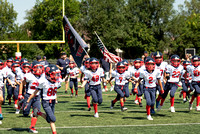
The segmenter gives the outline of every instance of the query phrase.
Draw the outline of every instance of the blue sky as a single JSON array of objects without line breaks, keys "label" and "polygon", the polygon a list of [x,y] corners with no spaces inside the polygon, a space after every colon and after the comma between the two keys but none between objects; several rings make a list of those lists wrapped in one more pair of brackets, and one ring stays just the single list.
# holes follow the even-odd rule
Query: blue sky
[{"label": "blue sky", "polygon": [[[20,24],[19,25],[23,24],[26,20],[24,18],[26,15],[26,10],[29,10],[35,5],[36,1],[37,0],[7,0],[8,2],[13,4],[14,5],[14,9],[18,14],[16,23]],[[184,2],[184,0],[175,0],[174,7],[176,9],[178,9],[178,6],[179,4],[183,4]]]}]

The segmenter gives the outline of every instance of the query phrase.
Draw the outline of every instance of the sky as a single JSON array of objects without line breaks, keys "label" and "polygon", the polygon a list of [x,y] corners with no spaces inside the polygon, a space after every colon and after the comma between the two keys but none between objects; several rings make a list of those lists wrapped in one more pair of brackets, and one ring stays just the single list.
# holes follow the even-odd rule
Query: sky
[{"label": "sky", "polygon": [[[24,19],[26,15],[26,11],[29,10],[35,5],[36,1],[37,0],[7,0],[8,2],[13,4],[14,8],[14,10],[18,13],[16,23],[18,23],[20,25],[27,21],[28,20]],[[185,3],[184,2],[184,0],[175,0],[174,7],[177,11],[178,7],[178,5],[181,4]]]}]

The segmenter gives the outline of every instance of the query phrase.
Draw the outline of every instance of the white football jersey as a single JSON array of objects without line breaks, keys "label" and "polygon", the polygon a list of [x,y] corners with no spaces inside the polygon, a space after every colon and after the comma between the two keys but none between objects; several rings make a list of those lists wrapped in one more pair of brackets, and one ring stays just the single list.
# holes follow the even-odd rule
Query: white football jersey
[{"label": "white football jersey", "polygon": [[83,74],[84,72],[85,71],[87,70],[85,66],[83,64],[80,68],[80,70]]},{"label": "white football jersey", "polygon": [[112,72],[112,77],[116,78],[115,79],[115,84],[118,85],[125,85],[125,84],[128,78],[129,79],[130,79],[130,75],[128,71],[125,71],[125,72],[121,74],[117,72],[117,70],[113,71]]},{"label": "white football jersey", "polygon": [[16,74],[11,71],[10,70],[7,74],[7,78],[11,81],[12,84],[15,84],[15,80]]},{"label": "white football jersey", "polygon": [[192,75],[187,71],[186,73],[186,70],[183,70],[183,74],[181,75],[181,79],[185,79],[185,72],[186,74],[186,80],[189,80],[190,83],[192,80]]},{"label": "white football jersey", "polygon": [[144,80],[145,81],[144,86],[147,87],[152,87],[150,88],[156,87],[156,83],[157,79],[160,79],[161,78],[161,74],[160,71],[155,69],[152,73],[150,73],[146,70],[140,72],[140,74],[139,78]]},{"label": "white football jersey", "polygon": [[20,67],[17,67],[16,70],[16,79],[19,83],[20,80],[23,80],[24,75]]},{"label": "white football jersey", "polygon": [[[38,78],[34,75],[31,73],[26,73],[24,76],[24,80],[25,80],[27,84],[28,82],[28,88],[27,93],[32,94],[33,94],[36,89],[39,85],[38,79],[40,78]],[[35,95],[39,95],[40,94],[40,90],[39,92]]]},{"label": "white football jersey", "polygon": [[4,77],[7,77],[9,71],[10,72],[11,72],[11,68],[10,68],[7,66],[2,69],[2,70],[4,73]]},{"label": "white football jersey", "polygon": [[61,85],[61,83],[60,82],[52,83],[45,78],[46,77],[42,77],[38,80],[39,82],[38,90],[39,89],[43,90],[42,91],[42,97],[44,100],[48,100],[53,99],[53,100],[57,98],[56,97],[57,90]]},{"label": "white football jersey", "polygon": [[192,65],[188,65],[187,67],[187,71],[191,74],[192,78],[192,81],[200,81],[200,66],[196,67],[195,67]]},{"label": "white football jersey", "polygon": [[96,71],[97,72],[93,72],[89,70],[87,70],[85,71],[85,75],[84,79],[89,80],[89,85],[97,85],[101,84],[101,78],[104,77],[104,70],[103,69],[99,67]]},{"label": "white football jersey", "polygon": [[70,76],[70,78],[77,78],[75,75],[79,74],[79,69],[76,67],[72,69],[71,68],[67,68],[67,74],[71,75]]},{"label": "white football jersey", "polygon": [[4,69],[0,70],[0,87],[3,87],[4,85],[4,81],[3,77],[4,79],[4,74],[3,70]]},{"label": "white football jersey", "polygon": [[178,65],[180,66],[176,68],[175,67],[171,65],[167,65],[166,68],[166,73],[168,73],[170,78],[168,81],[169,82],[173,82],[171,83],[178,82],[179,82],[179,78],[181,75],[182,73],[183,75],[183,66],[182,65]]},{"label": "white football jersey", "polygon": [[133,68],[131,72],[131,77],[132,75],[135,79],[139,80],[140,73],[142,70],[140,67],[139,69]]},{"label": "white football jersey", "polygon": [[[126,76],[130,78],[132,73],[131,72],[131,66],[128,66],[128,70],[126,72],[128,73],[126,74],[130,76]],[[125,79],[125,83],[128,83],[128,81],[129,80]]]},{"label": "white football jersey", "polygon": [[154,68],[160,70],[161,76],[161,80],[160,78],[161,82],[163,82],[164,76],[164,72],[166,68],[166,66],[169,64],[166,62],[162,62],[160,65],[160,66],[155,65],[157,66]]}]

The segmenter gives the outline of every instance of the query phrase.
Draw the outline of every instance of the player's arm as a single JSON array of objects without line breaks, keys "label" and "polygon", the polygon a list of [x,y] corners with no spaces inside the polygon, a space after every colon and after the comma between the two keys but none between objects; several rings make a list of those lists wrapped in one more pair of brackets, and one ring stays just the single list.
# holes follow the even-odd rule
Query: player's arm
[{"label": "player's arm", "polygon": [[86,84],[88,81],[89,80],[84,80],[82,84],[77,86],[79,87],[77,88],[83,88]]},{"label": "player's arm", "polygon": [[31,96],[28,98],[27,103],[29,103],[31,99],[35,96],[36,96],[36,95],[39,91],[37,88],[32,95],[31,93]]},{"label": "player's arm", "polygon": [[164,92],[163,87],[160,79],[158,78],[157,80],[159,85],[161,89],[161,91],[160,91],[162,95]]},{"label": "player's arm", "polygon": [[83,83],[83,79],[82,81],[84,74],[82,71],[80,78],[80,82]]},{"label": "player's arm", "polygon": [[136,93],[138,93],[137,87],[138,89],[139,83],[140,83],[142,79],[140,77],[138,81],[137,81],[133,92]]},{"label": "player's arm", "polygon": [[111,77],[107,82],[107,84],[111,82],[114,78],[115,77]]},{"label": "player's arm", "polygon": [[13,87],[15,87],[15,84],[14,86],[9,78],[5,79],[7,80],[9,84]]}]

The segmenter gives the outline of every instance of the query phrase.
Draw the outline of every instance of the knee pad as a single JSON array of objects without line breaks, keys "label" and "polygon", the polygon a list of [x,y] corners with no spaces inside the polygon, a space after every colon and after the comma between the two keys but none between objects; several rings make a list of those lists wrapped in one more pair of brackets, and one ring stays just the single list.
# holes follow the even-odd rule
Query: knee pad
[{"label": "knee pad", "polygon": [[101,104],[103,100],[104,99],[99,99],[98,104]]},{"label": "knee pad", "polygon": [[47,116],[46,120],[48,123],[52,122],[56,122],[56,117],[54,116],[49,117],[51,116]]}]

